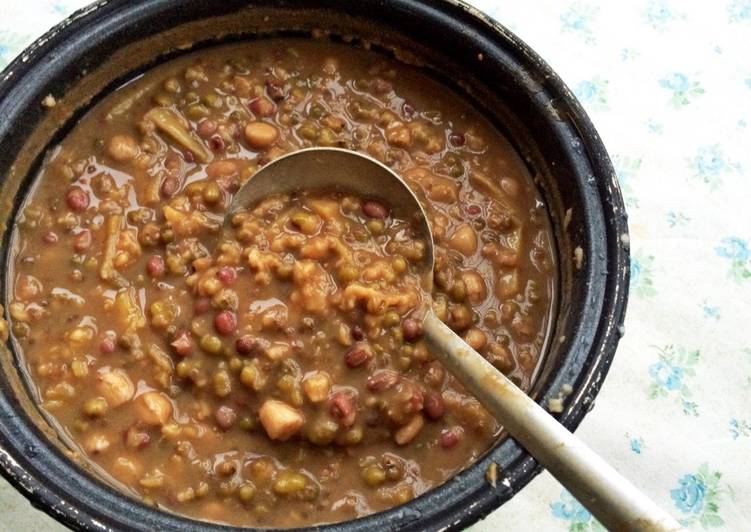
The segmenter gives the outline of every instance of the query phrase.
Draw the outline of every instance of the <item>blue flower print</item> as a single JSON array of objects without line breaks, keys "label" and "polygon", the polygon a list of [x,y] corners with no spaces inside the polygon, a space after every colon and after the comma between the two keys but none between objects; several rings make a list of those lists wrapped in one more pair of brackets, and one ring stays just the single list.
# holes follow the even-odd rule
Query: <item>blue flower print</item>
[{"label": "blue flower print", "polygon": [[751,77],[748,78],[744,80],[747,87],[751,90]]},{"label": "blue flower print", "polygon": [[729,428],[731,435],[732,439],[737,439],[741,437],[747,437],[751,436],[751,425],[748,421],[744,420],[740,420],[736,418],[732,418],[729,423]]},{"label": "blue flower print", "polygon": [[716,321],[720,319],[720,311],[719,307],[709,304],[706,299],[699,305],[702,310],[703,314],[706,318],[714,319]]},{"label": "blue flower print", "polygon": [[590,80],[584,80],[578,83],[574,89],[574,93],[581,102],[588,110],[603,111],[608,109],[607,89],[609,81],[597,77]]},{"label": "blue flower print", "polygon": [[690,84],[688,79],[686,75],[681,73],[674,73],[670,77],[663,79],[659,82],[662,87],[668,88],[674,91],[681,92],[688,90],[690,88]]},{"label": "blue flower print", "polygon": [[594,37],[590,25],[592,19],[598,10],[591,6],[577,3],[572,6],[560,16],[561,25],[563,30],[569,32],[576,34],[581,35],[588,44],[594,44]]},{"label": "blue flower print", "polygon": [[662,361],[660,361],[650,366],[650,374],[658,385],[661,386],[670,391],[680,389],[682,385],[683,374],[683,369],[679,367],[673,366]]},{"label": "blue flower print", "polygon": [[676,506],[681,512],[689,514],[698,514],[701,510],[703,506],[706,490],[704,483],[694,475],[685,475],[679,481],[679,487],[675,489],[671,490],[670,494]]},{"label": "blue flower print", "polygon": [[731,279],[738,283],[742,283],[751,279],[751,250],[747,241],[736,236],[732,236],[723,239],[720,246],[716,247],[715,251],[718,256],[730,260],[731,266],[728,274]]},{"label": "blue flower print", "polygon": [[689,160],[689,165],[693,167],[694,171],[694,177],[699,179],[710,186],[710,188],[715,189],[719,186],[722,181],[722,176],[727,173],[740,171],[740,165],[727,159],[719,146],[717,144],[699,148],[693,158]]},{"label": "blue flower print", "polygon": [[56,0],[52,0],[50,3],[50,10],[57,15],[62,17],[66,16],[70,12],[70,8],[62,1]]},{"label": "blue flower print", "polygon": [[698,405],[690,399],[692,395],[690,387],[690,381],[696,374],[695,367],[699,360],[700,354],[699,350],[691,351],[671,345],[660,348],[657,348],[658,354],[658,360],[649,366],[648,370],[652,381],[649,387],[648,399],[655,399],[660,397],[667,398],[673,398],[681,407],[684,414],[698,417]]},{"label": "blue flower print", "polygon": [[582,81],[576,86],[575,92],[578,98],[583,101],[593,101],[597,95],[598,91],[596,86],[593,82],[589,81]]},{"label": "blue flower print", "polygon": [[663,125],[653,119],[649,119],[647,123],[647,127],[650,133],[661,135],[663,132]]},{"label": "blue flower print", "polygon": [[550,504],[551,513],[553,517],[569,522],[569,532],[605,531],[605,529],[567,490],[563,490],[559,500]]},{"label": "blue flower print", "polygon": [[632,49],[628,48],[623,48],[620,52],[620,57],[623,62],[633,59],[640,55],[640,53]]},{"label": "blue flower print", "polygon": [[697,524],[706,529],[724,525],[724,521],[720,515],[720,504],[722,497],[727,490],[720,487],[721,472],[710,471],[708,464],[703,463],[695,474],[685,474],[679,480],[676,488],[670,490],[670,496],[675,506],[684,516],[680,521],[681,525],[687,528]]},{"label": "blue flower print", "polygon": [[695,160],[698,171],[702,173],[711,174],[717,174],[724,168],[725,164],[721,152],[715,147],[711,147],[707,148],[703,148],[699,151]]},{"label": "blue flower print", "polygon": [[649,25],[656,29],[661,30],[666,29],[667,23],[676,18],[666,0],[650,0],[647,4],[644,12],[644,16]]},{"label": "blue flower print", "polygon": [[560,16],[563,27],[575,31],[584,31],[588,29],[587,26],[588,21],[586,16],[579,12],[575,7]]},{"label": "blue flower print", "polygon": [[632,283],[637,284],[640,280],[642,272],[642,263],[638,260],[632,260],[631,263],[630,274],[630,278]]},{"label": "blue flower print", "polygon": [[672,228],[684,225],[692,219],[686,215],[682,212],[671,211],[667,213],[666,218],[668,225]]},{"label": "blue flower print", "polygon": [[741,22],[751,20],[751,0],[734,0],[727,6],[728,15],[731,22]]},{"label": "blue flower print", "polygon": [[630,447],[630,448],[634,454],[641,454],[644,446],[644,440],[641,438],[632,438],[629,443]]},{"label": "blue flower print", "polygon": [[674,73],[663,79],[659,80],[659,85],[662,87],[672,91],[671,103],[676,108],[684,107],[690,103],[692,98],[701,95],[705,92],[698,81],[691,81],[684,73]]},{"label": "blue flower print", "polygon": [[591,518],[591,514],[568,492],[564,491],[561,496],[561,501],[552,503],[550,506],[552,515],[555,517],[575,522],[586,522]]},{"label": "blue flower print", "polygon": [[751,258],[751,250],[746,240],[734,236],[723,239],[722,245],[715,248],[715,250],[718,256],[736,261],[744,262],[747,261]]}]

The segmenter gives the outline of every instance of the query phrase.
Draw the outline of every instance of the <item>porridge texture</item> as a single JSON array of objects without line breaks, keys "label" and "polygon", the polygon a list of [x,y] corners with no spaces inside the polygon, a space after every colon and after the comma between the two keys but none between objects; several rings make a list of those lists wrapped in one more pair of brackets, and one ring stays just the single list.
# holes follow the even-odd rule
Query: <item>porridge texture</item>
[{"label": "porridge texture", "polygon": [[[555,261],[545,210],[526,168],[506,139],[469,104],[418,69],[376,53],[339,44],[293,39],[271,39],[200,51],[156,67],[97,103],[48,156],[18,217],[9,308],[12,331],[41,406],[82,454],[133,496],[189,517],[238,525],[287,527],[348,520],[410,501],[469,465],[495,442],[501,427],[436,361],[422,339],[420,308],[425,302],[475,349],[522,387],[528,390],[544,348],[553,301]],[[409,217],[391,211],[387,200],[325,190],[270,197],[237,213],[223,226],[224,213],[234,192],[260,167],[282,154],[309,146],[335,146],[364,152],[395,169],[415,191],[426,209],[436,245],[433,293],[423,294],[416,268],[426,248],[413,232]]]}]

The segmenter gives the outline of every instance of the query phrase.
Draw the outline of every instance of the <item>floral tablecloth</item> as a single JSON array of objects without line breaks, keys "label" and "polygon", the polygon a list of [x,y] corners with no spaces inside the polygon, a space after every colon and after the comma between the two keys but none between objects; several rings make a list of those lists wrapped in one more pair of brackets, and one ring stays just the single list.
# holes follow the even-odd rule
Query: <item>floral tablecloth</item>
[{"label": "floral tablecloth", "polygon": [[[629,212],[632,249],[631,293],[625,335],[595,407],[576,433],[690,529],[751,530],[751,239],[751,0],[637,0],[625,2],[586,0],[473,0],[474,4],[511,29],[543,56],[575,92],[593,119],[615,163]],[[509,503],[472,528],[476,532],[503,530],[603,530],[602,526],[546,472]],[[0,0],[0,68],[51,26],[85,4],[86,0]],[[63,528],[33,508],[6,483],[0,480],[0,530],[57,530]]]}]

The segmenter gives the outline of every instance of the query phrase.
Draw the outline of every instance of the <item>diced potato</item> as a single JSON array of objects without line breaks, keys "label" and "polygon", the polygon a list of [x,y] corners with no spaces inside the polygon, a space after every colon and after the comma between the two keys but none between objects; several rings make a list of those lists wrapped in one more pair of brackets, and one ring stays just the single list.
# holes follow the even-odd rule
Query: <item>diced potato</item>
[{"label": "diced potato", "polygon": [[417,307],[420,302],[420,297],[414,288],[403,288],[396,292],[387,292],[357,283],[351,283],[345,288],[341,299],[340,306],[343,310],[352,310],[360,305],[364,306],[368,314],[375,315],[383,315],[389,308],[393,308],[398,314],[402,315],[411,309]]},{"label": "diced potato", "polygon": [[331,386],[331,378],[326,372],[320,371],[316,371],[308,373],[305,377],[302,384],[303,390],[310,401],[314,403],[319,403],[324,401],[328,396]]},{"label": "diced potato", "polygon": [[98,433],[91,433],[86,439],[84,444],[84,448],[88,454],[99,454],[105,451],[110,447],[111,443],[105,434]]},{"label": "diced potato", "polygon": [[388,125],[385,131],[386,141],[392,146],[408,149],[412,143],[412,136],[409,128],[405,126],[402,122],[396,121]]},{"label": "diced potato", "polygon": [[133,396],[135,392],[135,387],[126,372],[121,369],[116,369],[104,368],[98,373],[96,386],[98,393],[102,395],[107,401],[108,405],[113,408],[118,406],[130,400]]},{"label": "diced potato", "polygon": [[460,275],[465,285],[467,297],[472,304],[477,304],[485,300],[487,296],[487,290],[485,282],[481,275],[475,271],[465,271]]},{"label": "diced potato", "polygon": [[331,278],[319,263],[308,260],[294,262],[292,277],[296,288],[291,297],[293,303],[300,304],[306,312],[323,313],[328,309],[328,296],[334,292],[336,287]]},{"label": "diced potato", "polygon": [[303,425],[304,419],[301,412],[281,401],[271,399],[267,399],[263,404],[259,410],[259,418],[270,439],[283,441],[288,439],[297,433]]},{"label": "diced potato", "polygon": [[278,362],[288,357],[291,351],[291,349],[289,345],[285,343],[275,343],[264,350],[264,354],[273,362]]},{"label": "diced potato", "polygon": [[66,337],[71,347],[78,348],[85,346],[94,338],[94,331],[91,327],[85,326],[80,326],[74,328],[67,333]]},{"label": "diced potato", "polygon": [[352,261],[352,251],[341,240],[330,235],[320,236],[308,239],[300,249],[300,257],[305,258],[320,260],[327,258],[332,255],[336,256],[342,261]]},{"label": "diced potato", "polygon": [[396,275],[390,261],[382,260],[374,260],[373,262],[363,269],[362,278],[366,281],[371,282],[381,280],[390,284],[394,282],[396,278]]},{"label": "diced potato", "polygon": [[477,250],[477,235],[474,229],[469,224],[465,223],[459,226],[448,240],[448,246],[466,256],[471,256],[475,254]]},{"label": "diced potato", "polygon": [[516,269],[507,273],[500,273],[496,287],[496,292],[499,299],[504,300],[511,298],[517,294],[520,290],[518,273]]},{"label": "diced potato", "polygon": [[215,228],[216,223],[211,221],[203,212],[194,209],[185,196],[173,200],[170,204],[164,206],[162,210],[166,221],[169,222],[176,235],[184,237],[198,235],[202,230]]},{"label": "diced potato", "polygon": [[172,403],[164,394],[154,391],[143,393],[134,400],[134,409],[139,420],[148,425],[163,425],[168,422],[172,415],[173,410]]},{"label": "diced potato", "polygon": [[331,221],[340,217],[339,203],[334,200],[316,198],[306,200],[306,205],[324,220]]}]

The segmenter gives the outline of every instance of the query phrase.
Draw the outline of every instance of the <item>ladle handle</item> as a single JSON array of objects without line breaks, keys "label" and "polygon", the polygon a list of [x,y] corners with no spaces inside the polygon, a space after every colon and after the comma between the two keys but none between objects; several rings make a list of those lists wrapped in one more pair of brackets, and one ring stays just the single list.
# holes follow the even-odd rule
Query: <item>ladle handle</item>
[{"label": "ladle handle", "polygon": [[543,409],[435,316],[434,312],[428,312],[423,324],[426,340],[443,364],[496,418],[512,436],[594,515],[599,521],[613,531],[676,531],[684,529],[677,522]]}]

